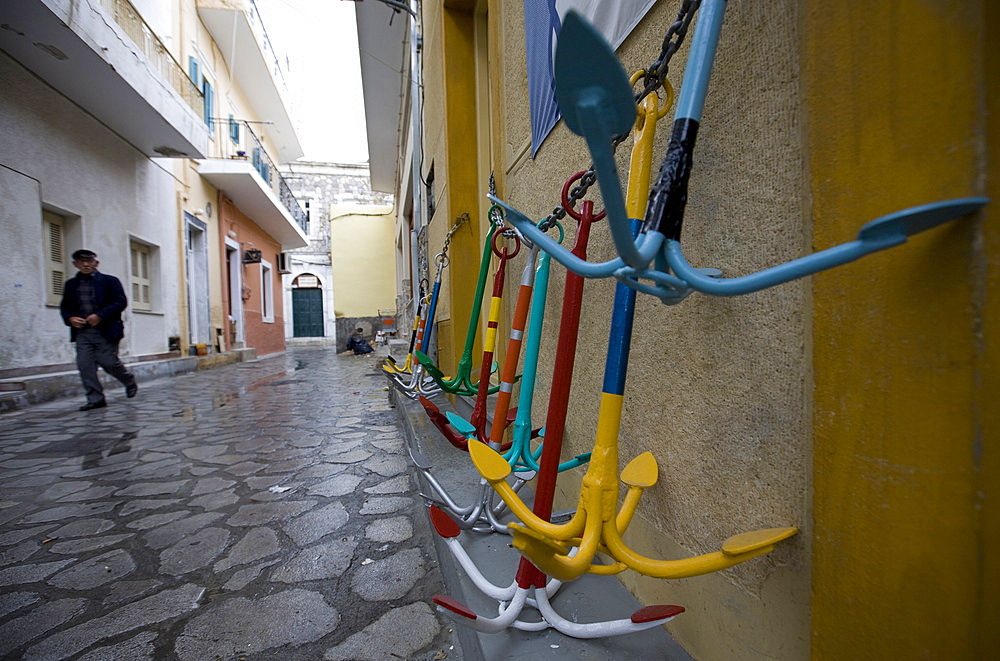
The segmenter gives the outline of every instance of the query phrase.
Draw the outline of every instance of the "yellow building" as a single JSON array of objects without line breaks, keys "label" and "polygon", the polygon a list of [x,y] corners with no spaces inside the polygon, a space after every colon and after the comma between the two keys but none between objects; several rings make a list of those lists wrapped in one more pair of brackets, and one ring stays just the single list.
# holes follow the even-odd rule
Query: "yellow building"
[{"label": "yellow building", "polygon": [[341,348],[356,327],[364,327],[366,338],[373,339],[375,332],[381,329],[381,316],[391,316],[396,301],[393,238],[395,232],[393,206],[330,205],[330,237],[334,300],[338,342]]},{"label": "yellow building", "polygon": [[[992,400],[1000,390],[996,325],[1000,320],[1000,228],[997,210],[1000,56],[992,45],[1000,34],[1000,8],[987,1],[842,4],[828,0],[780,0],[771,3],[729,2],[694,156],[683,237],[685,253],[695,266],[719,267],[727,277],[744,275],[852,240],[864,222],[901,209],[951,198],[989,196],[995,201],[980,212],[913,238],[906,244],[823,273],[744,296],[712,297],[696,293],[676,307],[639,295],[619,443],[623,462],[649,449],[659,462],[660,480],[643,498],[625,541],[646,556],[669,559],[711,552],[732,534],[758,528],[795,525],[800,532],[767,555],[711,575],[665,582],[626,572],[619,577],[643,603],[678,603],[688,610],[666,628],[697,659],[983,659],[1000,645],[996,626],[1000,613],[998,478],[1000,416]],[[488,177],[494,172],[499,197],[537,220],[553,210],[565,179],[592,163],[585,142],[560,122],[532,158],[522,1],[518,0],[420,2],[422,113],[416,132],[407,118],[411,97],[404,92],[390,175],[402,207],[411,203],[429,255],[438,251],[456,218],[467,212],[475,221],[453,236],[439,334],[439,362],[447,371],[458,361],[485,233]],[[614,279],[588,280],[563,457],[590,450],[597,422]],[[651,65],[682,3],[672,0],[656,2],[616,52],[628,73]],[[534,409],[545,411],[565,270],[553,269]],[[574,506],[583,469],[560,475],[557,507]],[[590,245],[591,262],[617,256],[606,228],[596,225]],[[670,119],[661,122],[654,146],[653,175],[667,149]],[[668,79],[680,87],[691,36],[672,61]],[[405,164],[416,148],[423,188],[411,185]],[[616,152],[618,170],[627,174],[630,138]]]}]

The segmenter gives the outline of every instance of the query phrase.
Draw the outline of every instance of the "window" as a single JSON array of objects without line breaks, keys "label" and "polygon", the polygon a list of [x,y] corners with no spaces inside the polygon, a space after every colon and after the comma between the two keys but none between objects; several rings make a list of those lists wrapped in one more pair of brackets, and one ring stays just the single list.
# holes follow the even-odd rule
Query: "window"
[{"label": "window", "polygon": [[273,323],[274,319],[273,276],[272,264],[262,259],[261,264],[261,281],[262,303],[262,316],[264,322]]},{"label": "window", "polygon": [[211,84],[202,73],[198,58],[189,55],[188,61],[189,71],[189,75],[195,86],[202,91],[204,98],[204,116],[205,122],[208,127],[210,135],[214,136],[214,90]]},{"label": "window", "polygon": [[44,243],[46,283],[46,303],[50,305],[59,305],[62,298],[67,272],[66,262],[65,237],[66,232],[65,219],[56,214],[43,209],[43,239]]},{"label": "window", "polygon": [[262,177],[266,184],[270,185],[270,167],[261,148],[255,146],[252,152],[252,162],[254,167]]},{"label": "window", "polygon": [[212,85],[207,78],[203,80],[202,89],[204,96],[204,111],[207,125],[209,129],[209,134],[213,137],[215,133],[214,110],[214,90]]},{"label": "window", "polygon": [[136,310],[152,310],[152,280],[151,276],[152,250],[149,245],[133,241],[130,244],[130,269],[131,303],[132,308]]},{"label": "window", "polygon": [[238,145],[240,140],[240,127],[239,123],[235,120],[234,115],[230,114],[229,117],[229,136],[233,143]]}]

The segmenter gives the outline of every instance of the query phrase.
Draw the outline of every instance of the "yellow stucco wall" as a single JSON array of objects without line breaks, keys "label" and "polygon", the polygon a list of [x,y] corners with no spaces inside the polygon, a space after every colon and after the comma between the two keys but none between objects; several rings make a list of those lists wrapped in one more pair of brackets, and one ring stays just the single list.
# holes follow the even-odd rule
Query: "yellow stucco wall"
[{"label": "yellow stucco wall", "polygon": [[[730,535],[755,528],[796,525],[804,531],[768,556],[718,574],[675,581],[652,580],[627,571],[620,578],[643,602],[681,604],[689,611],[667,626],[679,642],[700,659],[804,658],[809,652],[809,424],[807,283],[793,283],[769,292],[726,300],[698,295],[670,308],[647,296],[639,296],[619,444],[622,464],[650,449],[660,464],[660,482],[646,492],[625,541],[652,558],[673,559],[714,551]],[[787,72],[798,68],[798,6],[789,2],[730,4],[698,145],[684,236],[686,248],[698,266],[719,266],[730,276],[747,273],[802,254],[809,246],[808,228],[801,218],[806,187],[801,136],[803,118],[798,80]],[[532,161],[526,154],[529,132],[527,92],[522,51],[505,61],[505,197],[527,213],[541,218],[556,204],[564,179],[591,163],[586,146],[560,123]],[[583,315],[563,456],[588,451],[594,442],[614,282],[603,280],[585,283]],[[671,24],[679,5],[659,2],[617,52],[628,73],[650,64],[659,52],[664,30]],[[546,411],[565,270],[554,266],[534,409]],[[597,262],[616,256],[605,226],[595,225],[588,255]],[[582,470],[560,474],[558,507],[574,505]],[[504,3],[504,31],[514,34],[524,19],[519,2]],[[672,113],[659,126],[654,152],[654,173],[666,149]],[[671,80],[678,86],[687,52],[684,46],[671,67]],[[632,142],[628,140],[618,149],[618,166],[625,173]],[[573,244],[574,222],[569,222],[567,243]]]},{"label": "yellow stucco wall", "polygon": [[[697,295],[673,308],[640,294],[620,438],[622,464],[647,449],[660,461],[660,483],[647,491],[625,541],[642,554],[668,560],[716,550],[728,535],[760,527],[796,525],[801,533],[767,556],[713,575],[668,582],[626,572],[619,577],[644,603],[678,603],[688,610],[667,628],[697,659],[981,658],[996,646],[999,516],[989,499],[997,494],[998,454],[987,441],[1000,431],[998,353],[992,333],[1000,318],[995,290],[1000,276],[1000,234],[987,211],[846,267],[751,295],[727,299]],[[987,2],[869,2],[863,12],[832,0],[776,0],[770,3],[730,2],[697,146],[683,237],[686,254],[695,266],[718,266],[729,276],[746,274],[852,239],[863,222],[897,209],[953,196],[999,193],[995,175],[997,120],[999,56],[984,46],[997,36],[999,9]],[[560,123],[531,160],[522,0],[490,1],[493,160],[501,197],[538,219],[555,207],[564,179],[591,163],[584,143]],[[476,96],[468,80],[474,59],[443,56],[474,51],[461,35],[472,23],[446,17],[440,3],[425,3],[427,160],[435,163],[440,207],[428,233],[432,255],[458,214],[479,204],[485,176],[468,150],[487,148],[473,137]],[[587,281],[577,361],[563,456],[586,451],[593,445],[614,283]],[[480,252],[483,218],[453,248],[441,362],[458,359]],[[659,1],[617,52],[629,73],[652,62],[680,3]],[[534,405],[542,423],[548,402],[565,270],[554,265]],[[575,506],[582,469],[561,474],[556,507]],[[616,256],[605,227],[595,226],[589,254],[595,262]],[[654,172],[667,146],[669,117],[656,136]],[[687,54],[687,45],[674,58],[669,79],[679,86]],[[625,173],[631,140],[618,149],[618,167]],[[471,3],[443,3],[452,10],[471,12]]]},{"label": "yellow stucco wall", "polygon": [[[865,650],[866,658],[933,659],[982,659],[997,654],[996,534],[984,522],[996,519],[996,483],[997,391],[996,354],[997,202],[984,212],[912,239],[908,245],[814,279],[814,455],[813,658],[842,659],[847,649]],[[996,9],[984,23],[985,2],[908,2],[868,4],[863,21],[847,5],[830,0],[810,2],[804,25],[814,243],[817,249],[848,238],[860,221],[910,205],[991,192],[996,200],[996,119],[992,117],[993,141],[987,142],[985,104],[996,101],[996,48],[991,55],[992,81],[984,67],[987,28],[996,37]]]},{"label": "yellow stucco wall", "polygon": [[[1000,428],[1000,408],[994,405],[996,393],[1000,393],[1000,344],[997,334],[1000,329],[1000,228],[995,207],[985,217],[993,220],[983,224],[983,274],[984,300],[982,353],[978,371],[982,379],[974,404],[982,416],[982,451],[978,478],[981,491],[987,495],[978,523],[981,534],[981,549],[979,553],[982,569],[980,594],[993,596],[979,601],[976,623],[978,655],[983,659],[1000,646],[1000,633],[995,625],[1000,619],[1000,567],[1000,509],[995,502],[1000,481],[1000,455],[995,444],[988,444],[986,438],[996,439]],[[989,165],[985,174],[986,193],[993,200],[1000,200],[1000,125],[1000,48],[985,48],[984,74],[985,102],[988,110],[984,132],[986,161]],[[1000,3],[985,2],[983,12],[984,44],[996,44],[1000,38]]]},{"label": "yellow stucco wall", "polygon": [[396,283],[394,251],[395,215],[392,207],[364,207],[335,205],[330,208],[330,234],[335,316],[340,317],[366,317],[378,315],[378,309],[395,309]]}]

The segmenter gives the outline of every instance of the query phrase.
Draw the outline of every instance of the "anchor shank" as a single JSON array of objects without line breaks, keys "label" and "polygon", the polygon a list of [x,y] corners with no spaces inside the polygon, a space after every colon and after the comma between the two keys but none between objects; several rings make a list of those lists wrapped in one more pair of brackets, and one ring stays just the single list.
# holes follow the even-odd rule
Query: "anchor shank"
[{"label": "anchor shank", "polygon": [[[533,512],[542,519],[548,520],[551,516],[555,485],[567,412],[582,305],[584,278],[567,270],[560,328],[558,338],[543,448],[535,493]],[[593,214],[593,203],[585,200],[582,205],[582,218],[578,224],[577,233],[572,253],[577,257],[585,258]]]}]

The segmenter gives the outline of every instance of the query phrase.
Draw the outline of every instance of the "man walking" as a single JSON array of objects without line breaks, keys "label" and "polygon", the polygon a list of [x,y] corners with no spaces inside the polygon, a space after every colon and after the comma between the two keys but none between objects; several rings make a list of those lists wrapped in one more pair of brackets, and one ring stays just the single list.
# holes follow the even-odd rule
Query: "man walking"
[{"label": "man walking", "polygon": [[121,283],[116,277],[100,273],[97,269],[99,263],[94,252],[87,250],[78,250],[72,254],[74,266],[78,269],[77,275],[66,283],[60,309],[64,322],[71,327],[71,341],[76,343],[77,365],[88,402],[79,408],[83,411],[105,407],[106,403],[97,370],[98,365],[124,385],[128,399],[134,397],[138,389],[134,375],[127,370],[118,355],[119,344],[124,335],[124,327],[121,316],[128,303]]}]

